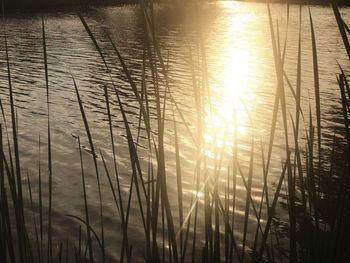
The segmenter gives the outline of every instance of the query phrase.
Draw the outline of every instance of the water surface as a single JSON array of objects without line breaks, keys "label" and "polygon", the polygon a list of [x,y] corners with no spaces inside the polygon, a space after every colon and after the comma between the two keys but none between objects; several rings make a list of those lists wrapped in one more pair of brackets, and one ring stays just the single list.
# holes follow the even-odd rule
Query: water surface
[{"label": "water surface", "polygon": [[[205,43],[210,86],[211,106],[207,105],[205,144],[205,153],[209,160],[216,158],[217,149],[225,145],[221,173],[222,182],[226,181],[227,170],[232,160],[235,131],[238,139],[238,158],[247,177],[252,138],[255,143],[254,174],[252,195],[254,200],[260,200],[262,185],[262,169],[261,144],[266,152],[269,141],[274,96],[277,85],[266,4],[223,2],[204,4],[200,10],[201,26]],[[83,145],[89,146],[70,74],[74,75],[81,93],[96,148],[104,154],[109,167],[113,172],[112,157],[103,87],[111,84],[105,68],[79,18],[73,11],[44,13],[46,30],[50,89],[54,195],[53,199],[55,233],[62,238],[68,236],[73,241],[72,231],[78,231],[78,223],[62,215],[68,214],[83,215],[83,205],[79,157],[76,139],[72,135],[80,135]],[[10,60],[18,119],[23,171],[29,171],[33,182],[37,182],[39,155],[38,138],[41,138],[41,169],[47,176],[47,114],[42,42],[41,14],[19,12],[9,16],[6,21]],[[105,30],[111,35],[139,88],[142,71],[144,28],[138,6],[129,6],[92,8],[82,13],[93,32],[106,57],[126,110],[133,134],[136,139],[139,123],[139,107],[118,60],[106,36]],[[185,11],[179,14],[171,7],[160,5],[155,7],[156,30],[164,57],[168,59],[168,71],[172,93],[177,102],[192,133],[196,134],[195,92],[192,83],[190,60],[191,53],[195,62],[198,57],[196,23],[193,12]],[[319,59],[323,137],[330,141],[339,124],[339,93],[335,77],[338,72],[337,62],[342,63],[346,57],[331,8],[311,5],[315,27]],[[302,104],[306,124],[309,105],[314,106],[312,54],[308,8],[302,7]],[[125,129],[116,99],[111,89],[112,112],[119,172],[125,197],[129,191],[131,172]],[[187,206],[193,191],[192,185],[196,159],[194,144],[178,113],[176,113],[180,147],[184,194]],[[291,84],[295,89],[299,22],[299,6],[291,6],[287,42],[285,69]],[[172,107],[168,105],[165,126],[165,147],[167,176],[170,200],[177,200],[174,137]],[[120,242],[119,221],[106,176],[102,172],[102,184],[106,225],[112,227],[106,236],[112,256],[117,256],[120,250],[113,249],[113,242]],[[281,161],[285,160],[285,141],[280,120],[277,124],[276,136],[268,180],[272,188],[279,177],[281,169]],[[90,154],[84,151],[89,200],[93,225],[99,225],[96,180]],[[245,201],[245,188],[238,176],[235,233],[239,239],[242,231]],[[9,103],[5,52],[0,52],[0,95],[9,121]],[[139,244],[139,235],[143,235],[136,197],[133,201],[129,231],[131,244]],[[285,41],[287,18],[287,6],[277,4],[271,6],[274,23],[279,23],[281,43]],[[147,153],[146,132],[140,131],[139,154],[146,174]],[[288,109],[293,116],[295,103],[286,85]],[[143,248],[142,244],[133,248],[136,257],[142,258]],[[152,89],[150,88],[152,119],[156,122]],[[286,219],[288,213],[282,209],[279,217]],[[172,205],[176,219],[177,202],[173,201]],[[350,8],[344,8],[345,17],[350,14]],[[38,185],[33,183],[35,199]],[[4,41],[0,41],[1,50],[4,50]]]}]

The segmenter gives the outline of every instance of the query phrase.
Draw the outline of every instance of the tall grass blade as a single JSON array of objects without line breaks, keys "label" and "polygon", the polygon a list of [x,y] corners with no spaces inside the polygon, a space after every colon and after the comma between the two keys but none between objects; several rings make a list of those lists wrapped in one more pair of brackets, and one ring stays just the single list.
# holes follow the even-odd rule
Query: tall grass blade
[{"label": "tall grass blade", "polygon": [[249,172],[247,190],[246,199],[245,212],[244,227],[243,232],[242,251],[242,261],[244,262],[245,251],[246,239],[248,227],[248,223],[251,199],[251,191],[253,174],[254,154],[254,139],[252,139],[251,146],[250,160],[249,167]]},{"label": "tall grass blade", "polygon": [[[108,118],[109,128],[111,140],[113,156],[114,165],[115,173],[117,184],[117,190],[119,201],[119,207],[117,200],[115,200],[117,207],[120,212],[122,222],[123,232],[123,239],[122,250],[124,250],[124,243],[125,245],[125,250],[126,248],[128,263],[130,260],[130,250],[128,242],[127,231],[127,225],[125,221],[124,209],[119,180],[118,170],[117,167],[116,154],[114,142],[114,138],[112,122],[109,101],[108,87],[106,85],[104,88],[106,101],[106,105]],[[114,191],[112,185],[111,186],[114,195]],[[109,181],[111,182],[110,178]]]},{"label": "tall grass blade", "polygon": [[78,88],[75,80],[73,76],[72,77],[72,78],[74,85],[77,98],[84,125],[86,133],[88,138],[89,144],[91,150],[94,163],[95,171],[97,177],[98,193],[99,197],[100,219],[101,220],[100,224],[101,228],[102,250],[102,262],[105,262],[105,257],[104,230],[103,215],[102,196],[99,173],[97,161],[97,157],[92,137],[87,119],[82,102]]},{"label": "tall grass blade", "polygon": [[350,60],[350,45],[348,37],[346,31],[348,28],[343,20],[337,4],[336,1],[337,0],[331,0],[330,2],[335,16],[342,39],[346,50],[349,58]]},{"label": "tall grass blade", "polygon": [[47,113],[48,117],[47,120],[48,124],[47,128],[48,140],[48,157],[49,179],[49,211],[48,218],[49,216],[48,223],[48,262],[51,263],[53,262],[52,241],[52,162],[51,139],[50,116],[50,109],[49,86],[48,72],[47,51],[46,43],[45,26],[44,19],[42,16],[42,28],[43,50],[44,61],[45,75],[46,93],[47,103]]},{"label": "tall grass blade", "polygon": [[[315,33],[313,23],[313,21],[310,9],[309,8],[309,12],[311,31],[312,44],[313,56],[313,62],[314,76],[315,94],[316,106],[317,126],[318,148],[318,177],[320,181],[321,173],[321,121],[320,90],[319,78],[318,65],[317,49],[316,42]],[[317,207],[315,207],[316,227],[319,228],[319,224],[318,211]]]},{"label": "tall grass blade", "polygon": [[79,135],[77,139],[78,141],[78,145],[80,160],[81,173],[82,181],[83,192],[84,200],[84,208],[86,225],[87,243],[87,244],[89,251],[89,262],[92,263],[94,262],[94,258],[93,253],[91,238],[90,229],[90,222],[89,218],[88,205],[86,189],[85,177],[84,173],[84,169],[82,153],[81,148],[80,138]]},{"label": "tall grass blade", "polygon": [[6,28],[6,23],[4,11],[4,6],[2,6],[3,31],[4,35],[5,47],[6,58],[7,72],[9,93],[10,103],[10,107],[12,127],[12,132],[15,158],[17,189],[17,195],[13,201],[14,201],[16,216],[16,222],[18,239],[18,243],[20,262],[24,262],[25,258],[26,245],[25,242],[25,229],[23,201],[21,172],[19,150],[17,129],[16,125],[15,108],[13,92],[9,55],[7,39]]},{"label": "tall grass blade", "polygon": [[[173,116],[175,141],[175,145],[176,165],[177,187],[178,195],[179,217],[179,222],[181,228],[183,224],[183,198],[182,181],[181,164],[180,159],[179,146],[177,130],[175,116],[173,111]],[[181,256],[183,253],[183,236],[182,229],[180,229],[180,248]]]},{"label": "tall grass blade", "polygon": [[284,165],[283,170],[280,177],[276,190],[273,201],[270,208],[269,214],[266,225],[263,237],[260,246],[258,257],[256,262],[261,262],[265,248],[266,243],[271,226],[273,218],[275,214],[275,211],[278,199],[286,171],[290,161],[290,157],[289,154],[285,164]]}]

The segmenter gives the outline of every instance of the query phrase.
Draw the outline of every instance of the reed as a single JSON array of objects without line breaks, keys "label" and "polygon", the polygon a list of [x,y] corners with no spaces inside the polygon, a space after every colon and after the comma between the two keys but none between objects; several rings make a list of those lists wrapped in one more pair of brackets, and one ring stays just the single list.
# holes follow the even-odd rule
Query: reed
[{"label": "reed", "polygon": [[104,239],[103,210],[102,195],[100,182],[99,171],[97,161],[97,154],[96,154],[94,145],[92,137],[87,119],[81,99],[79,91],[77,85],[73,76],[72,77],[72,78],[74,85],[80,110],[83,120],[84,125],[87,135],[91,151],[91,156],[92,154],[96,174],[97,178],[97,182],[99,195],[100,210],[101,230],[101,237],[102,241],[101,245],[102,253],[102,262],[105,262],[105,254]]}]

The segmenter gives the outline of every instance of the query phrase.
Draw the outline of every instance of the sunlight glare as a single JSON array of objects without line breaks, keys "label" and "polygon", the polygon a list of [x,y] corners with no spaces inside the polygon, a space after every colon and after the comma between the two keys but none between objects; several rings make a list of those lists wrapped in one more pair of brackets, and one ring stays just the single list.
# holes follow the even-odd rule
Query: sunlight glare
[{"label": "sunlight glare", "polygon": [[206,143],[220,147],[224,144],[226,145],[230,143],[228,139],[232,133],[236,132],[242,135],[246,134],[246,128],[248,117],[246,105],[253,103],[255,97],[253,93],[249,91],[249,77],[252,73],[252,56],[250,47],[248,47],[246,42],[242,41],[239,36],[244,29],[245,23],[249,22],[252,16],[233,13],[232,17],[227,26],[227,32],[225,32],[225,38],[221,47],[217,67],[218,68],[216,80],[211,86],[212,94],[212,111],[208,110],[207,118],[210,126],[205,136]]}]

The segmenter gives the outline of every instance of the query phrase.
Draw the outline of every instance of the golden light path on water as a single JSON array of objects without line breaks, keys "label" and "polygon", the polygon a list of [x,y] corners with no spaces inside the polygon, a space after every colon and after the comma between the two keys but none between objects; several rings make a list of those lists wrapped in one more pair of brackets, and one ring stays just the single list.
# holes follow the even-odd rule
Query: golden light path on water
[{"label": "golden light path on water", "polygon": [[[220,45],[216,49],[220,51],[216,56],[216,73],[210,85],[210,89],[212,93],[211,108],[207,104],[207,127],[205,135],[205,142],[210,148],[215,149],[222,148],[223,144],[227,147],[233,147],[232,135],[236,132],[240,137],[248,135],[247,127],[250,125],[249,112],[249,105],[253,105],[256,97],[249,82],[249,76],[253,75],[255,70],[254,61],[255,57],[249,44],[240,37],[245,33],[247,24],[252,23],[254,16],[243,12],[239,13],[235,10],[236,4],[229,2],[223,2],[226,12],[231,12],[229,19],[225,20],[223,39],[220,39]],[[213,157],[213,151],[206,152]]]}]

